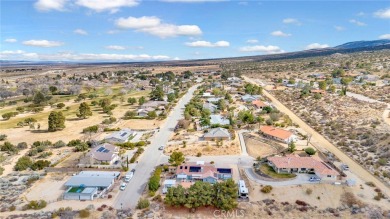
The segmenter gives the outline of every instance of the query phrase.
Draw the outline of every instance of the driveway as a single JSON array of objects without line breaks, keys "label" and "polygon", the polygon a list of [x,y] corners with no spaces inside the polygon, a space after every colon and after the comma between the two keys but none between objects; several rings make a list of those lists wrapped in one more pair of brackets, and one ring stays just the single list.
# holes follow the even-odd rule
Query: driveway
[{"label": "driveway", "polygon": [[310,183],[309,178],[314,175],[306,174],[297,174],[297,177],[293,179],[281,181],[272,181],[264,180],[255,173],[252,168],[245,168],[244,170],[245,174],[250,180],[260,184],[266,185],[270,185],[274,187],[283,186],[297,185],[306,184],[317,184],[321,182],[311,182]]},{"label": "driveway", "polygon": [[244,156],[248,156],[247,150],[246,148],[246,144],[245,142],[242,134],[249,131],[245,130],[239,130],[238,132],[239,140],[241,148],[241,154]]},{"label": "driveway", "polygon": [[[271,100],[273,105],[279,110],[289,116],[293,122],[297,124],[307,133],[312,135],[312,140],[310,141],[317,144],[315,145],[319,145],[335,155],[337,157],[344,163],[348,165],[350,169],[354,171],[357,176],[365,181],[372,181],[378,188],[382,190],[382,192],[388,196],[390,196],[390,190],[388,186],[387,186],[381,181],[347,155],[342,152],[342,151],[327,140],[320,134],[313,129],[306,123],[285,106],[272,95],[265,90],[263,90],[263,94]],[[244,79],[250,83],[259,84],[258,79],[252,79],[244,76]]]},{"label": "driveway", "polygon": [[160,131],[155,134],[150,140],[151,144],[146,147],[144,152],[137,161],[139,161],[134,176],[128,184],[124,191],[120,191],[114,203],[114,207],[117,209],[122,209],[135,208],[138,201],[147,185],[148,180],[157,165],[161,162],[161,158],[166,157],[162,155],[162,151],[157,149],[162,145],[166,145],[166,144],[171,136],[175,127],[177,123],[183,116],[183,110],[185,106],[190,100],[193,96],[194,91],[200,86],[199,84],[190,88],[187,93],[181,98],[175,107],[168,116],[164,124],[160,127]]}]

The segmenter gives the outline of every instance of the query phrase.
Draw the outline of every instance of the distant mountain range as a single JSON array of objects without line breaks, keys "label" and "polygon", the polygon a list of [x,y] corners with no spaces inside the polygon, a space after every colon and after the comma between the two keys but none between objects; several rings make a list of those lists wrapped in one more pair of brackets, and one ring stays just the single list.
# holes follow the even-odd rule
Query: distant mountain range
[{"label": "distant mountain range", "polygon": [[349,42],[338,46],[319,49],[315,49],[277,54],[236,57],[222,58],[210,59],[188,60],[170,61],[148,62],[99,62],[55,61],[22,61],[24,60],[16,61],[0,60],[0,66],[6,67],[7,66],[34,66],[39,65],[43,66],[48,65],[96,65],[119,64],[133,64],[139,66],[164,65],[184,65],[188,66],[210,63],[218,64],[222,62],[231,61],[258,61],[275,60],[299,58],[304,58],[329,55],[336,53],[343,53],[341,54],[349,53],[367,51],[373,51],[386,49],[390,49],[390,40],[384,39],[385,40],[361,41]]}]

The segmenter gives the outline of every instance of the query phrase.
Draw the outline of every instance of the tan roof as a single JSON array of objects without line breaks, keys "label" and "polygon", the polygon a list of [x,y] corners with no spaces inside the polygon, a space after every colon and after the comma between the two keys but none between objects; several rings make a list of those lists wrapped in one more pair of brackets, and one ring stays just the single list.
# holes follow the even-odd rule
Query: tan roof
[{"label": "tan roof", "polygon": [[290,137],[290,136],[294,134],[290,132],[285,130],[276,128],[271,126],[261,126],[260,129],[261,132],[268,135],[276,137],[280,139],[286,139]]},{"label": "tan roof", "polygon": [[324,175],[339,175],[337,171],[333,170],[333,169],[323,162],[316,159],[312,157],[301,157],[294,155],[288,155],[284,157],[272,157],[266,158],[270,161],[278,168],[301,168],[314,169],[316,173],[318,173]]},{"label": "tan roof", "polygon": [[314,89],[309,92],[314,93],[326,94],[326,91],[317,89]]},{"label": "tan roof", "polygon": [[251,102],[253,103],[252,104],[259,108],[262,107],[268,106],[265,104],[265,103],[259,100],[255,100]]}]

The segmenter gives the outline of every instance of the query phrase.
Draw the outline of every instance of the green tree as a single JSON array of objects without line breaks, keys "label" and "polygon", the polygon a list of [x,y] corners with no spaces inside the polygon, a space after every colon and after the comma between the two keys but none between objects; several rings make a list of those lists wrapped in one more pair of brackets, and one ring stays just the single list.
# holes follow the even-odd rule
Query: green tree
[{"label": "green tree", "polygon": [[313,155],[317,152],[316,151],[314,148],[310,147],[306,148],[303,150],[309,155]]},{"label": "green tree", "polygon": [[327,86],[327,82],[325,81],[320,81],[319,84],[319,88],[322,90],[326,90]]},{"label": "green tree", "polygon": [[167,95],[167,98],[168,102],[172,102],[176,99],[176,95],[173,93],[171,93]]},{"label": "green tree", "polygon": [[180,185],[178,186],[169,188],[165,197],[164,202],[169,206],[177,206],[175,207],[183,206],[185,203],[186,205],[186,190]]},{"label": "green tree", "polygon": [[224,111],[225,110],[227,106],[226,107],[226,103],[224,99],[221,99],[219,100],[217,106],[218,104],[218,109],[222,111]]},{"label": "green tree", "polygon": [[41,170],[45,168],[46,167],[50,166],[50,164],[51,162],[47,160],[39,160],[37,161],[31,165],[31,169],[35,171],[36,170]]},{"label": "green tree", "polygon": [[77,117],[85,119],[86,118],[89,116],[92,116],[92,112],[89,105],[85,102],[84,102],[80,104],[79,109],[79,113],[75,114],[77,115]]},{"label": "green tree", "polygon": [[33,99],[33,103],[39,105],[43,104],[46,100],[46,98],[44,94],[42,92],[38,91],[34,96]]},{"label": "green tree", "polygon": [[207,127],[211,125],[211,122],[209,117],[204,117],[200,118],[200,125],[203,127]]},{"label": "green tree", "polygon": [[33,165],[33,162],[30,157],[24,156],[23,156],[19,158],[14,167],[15,171],[21,171],[25,170],[29,168]]},{"label": "green tree", "polygon": [[150,95],[150,99],[152,100],[163,101],[164,99],[164,92],[162,86],[158,86],[153,90],[151,91]]},{"label": "green tree", "polygon": [[139,105],[143,105],[146,101],[145,97],[143,96],[141,96],[138,100]]},{"label": "green tree", "polygon": [[65,117],[62,112],[60,112],[52,111],[49,116],[48,119],[48,131],[55,131],[60,130],[64,128],[65,128]]},{"label": "green tree", "polygon": [[128,98],[127,102],[131,105],[135,104],[137,102],[136,98],[132,97]]},{"label": "green tree", "polygon": [[213,199],[214,206],[220,209],[228,211],[229,210],[236,208],[238,204],[237,202],[238,192],[237,194],[238,188],[238,187],[232,179],[228,179],[228,180],[222,182],[218,182],[214,184],[214,201]]},{"label": "green tree", "polygon": [[149,119],[153,119],[157,117],[157,115],[156,111],[151,111],[147,113],[147,115]]},{"label": "green tree", "polygon": [[64,103],[59,103],[55,106],[59,109],[61,109],[66,106],[65,105]]},{"label": "green tree", "polygon": [[204,206],[209,206],[213,204],[214,196],[215,192],[213,187],[210,183],[206,182],[198,181],[195,184],[190,187],[187,191],[187,197],[185,205],[185,207],[192,209],[193,208],[197,209],[196,208]]},{"label": "green tree", "polygon": [[174,166],[178,166],[182,164],[184,162],[185,158],[183,153],[181,152],[174,151],[170,156],[169,160],[168,160],[170,164],[172,164]]},{"label": "green tree", "polygon": [[294,153],[292,152],[296,151],[296,147],[295,142],[291,141],[288,145],[288,150],[290,153]]},{"label": "green tree", "polygon": [[49,89],[52,94],[53,94],[58,90],[56,86],[50,86]]}]

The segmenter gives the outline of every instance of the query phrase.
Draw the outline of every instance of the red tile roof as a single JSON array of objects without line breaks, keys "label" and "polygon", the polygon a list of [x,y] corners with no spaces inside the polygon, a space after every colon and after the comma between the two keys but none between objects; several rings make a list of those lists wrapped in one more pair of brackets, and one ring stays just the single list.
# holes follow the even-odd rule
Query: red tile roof
[{"label": "red tile roof", "polygon": [[290,137],[290,136],[294,134],[290,132],[285,130],[276,128],[271,126],[261,126],[260,129],[261,132],[267,135],[268,135],[279,138],[280,139],[286,139]]},{"label": "red tile roof", "polygon": [[312,157],[301,157],[294,155],[288,155],[284,157],[269,157],[268,160],[272,162],[277,168],[301,168],[314,169],[316,173],[318,173],[324,175],[339,175],[337,171],[333,170],[333,169],[323,162],[316,159]]}]

